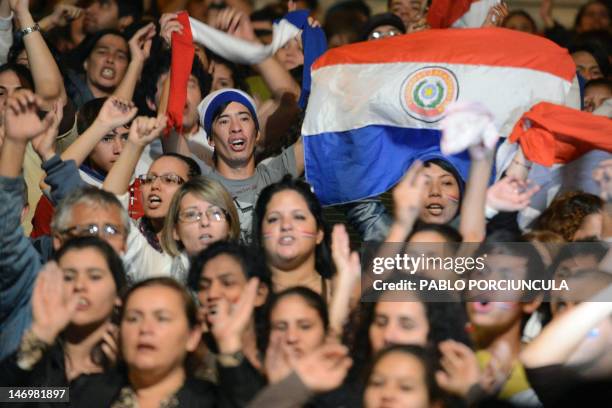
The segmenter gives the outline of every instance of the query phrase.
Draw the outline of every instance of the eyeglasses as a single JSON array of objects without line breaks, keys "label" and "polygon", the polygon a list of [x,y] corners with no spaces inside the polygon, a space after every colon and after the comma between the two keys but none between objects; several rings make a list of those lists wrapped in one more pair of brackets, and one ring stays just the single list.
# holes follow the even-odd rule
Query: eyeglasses
[{"label": "eyeglasses", "polygon": [[63,235],[74,237],[99,236],[110,238],[123,235],[123,231],[117,226],[112,224],[106,224],[101,227],[96,224],[92,224],[88,225],[79,225],[71,227],[60,232]]},{"label": "eyeglasses", "polygon": [[175,174],[171,173],[166,173],[168,174],[156,175],[149,174],[145,175],[140,175],[138,178],[142,184],[151,184],[155,182],[159,178],[161,182],[168,185],[173,184],[181,185],[186,181],[181,177]]},{"label": "eyeglasses", "polygon": [[215,206],[211,206],[203,213],[196,209],[189,209],[179,213],[178,218],[180,222],[187,223],[193,223],[201,220],[204,214],[210,222],[221,222],[227,218],[225,211],[220,208]]},{"label": "eyeglasses", "polygon": [[370,33],[369,38],[372,39],[379,39],[389,37],[397,36],[403,34],[398,30],[392,30],[394,29],[387,31],[380,31],[376,30]]}]

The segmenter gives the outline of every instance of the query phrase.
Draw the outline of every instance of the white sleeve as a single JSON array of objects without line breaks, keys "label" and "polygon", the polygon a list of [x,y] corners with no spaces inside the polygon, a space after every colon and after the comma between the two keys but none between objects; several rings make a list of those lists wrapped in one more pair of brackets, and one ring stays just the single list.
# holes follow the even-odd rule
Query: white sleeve
[{"label": "white sleeve", "polygon": [[0,17],[0,64],[5,64],[8,59],[8,54],[9,50],[12,45],[13,41],[13,34],[12,30],[13,26],[12,21],[13,17],[13,13],[11,11],[11,15],[7,17]]},{"label": "white sleeve", "polygon": [[[163,276],[171,276],[173,257],[165,253],[160,253],[150,245],[135,223],[131,221],[130,231],[129,231],[126,244],[126,251],[122,258],[129,278],[130,282],[135,283],[152,277]],[[126,210],[129,199],[129,192],[117,197],[121,202]]]}]

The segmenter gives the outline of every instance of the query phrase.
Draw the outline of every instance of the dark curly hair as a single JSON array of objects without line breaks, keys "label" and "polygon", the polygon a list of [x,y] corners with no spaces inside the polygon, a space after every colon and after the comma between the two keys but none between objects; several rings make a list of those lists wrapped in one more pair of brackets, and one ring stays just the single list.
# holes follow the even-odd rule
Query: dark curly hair
[{"label": "dark curly hair", "polygon": [[536,221],[535,229],[544,230],[548,230],[560,234],[567,241],[572,241],[575,233],[580,227],[585,217],[592,214],[600,213],[603,208],[603,200],[599,197],[592,194],[581,192],[567,192],[555,198],[548,208],[542,213]]}]

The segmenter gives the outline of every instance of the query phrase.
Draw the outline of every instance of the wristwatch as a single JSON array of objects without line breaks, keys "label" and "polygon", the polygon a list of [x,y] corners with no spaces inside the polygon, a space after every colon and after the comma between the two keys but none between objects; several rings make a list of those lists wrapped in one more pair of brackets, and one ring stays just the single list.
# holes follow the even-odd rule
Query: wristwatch
[{"label": "wristwatch", "polygon": [[236,367],[241,364],[245,357],[242,351],[240,350],[233,353],[221,353],[217,355],[217,360],[220,365],[224,367]]},{"label": "wristwatch", "polygon": [[36,31],[40,31],[40,27],[38,23],[35,23],[33,26],[27,27],[21,30],[20,32],[23,37],[24,37],[31,33]]}]

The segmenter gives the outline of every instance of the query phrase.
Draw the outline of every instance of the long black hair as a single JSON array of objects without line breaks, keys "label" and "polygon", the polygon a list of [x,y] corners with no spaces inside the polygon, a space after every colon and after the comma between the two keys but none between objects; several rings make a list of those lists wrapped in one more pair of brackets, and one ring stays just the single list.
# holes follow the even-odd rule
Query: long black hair
[{"label": "long black hair", "polygon": [[[410,291],[417,297],[414,301],[423,303],[429,327],[426,346],[438,351],[438,344],[445,340],[451,339],[469,346],[472,344],[466,329],[468,320],[464,305],[460,302],[447,302],[425,301],[426,294],[418,291]],[[351,372],[351,377],[359,376],[374,355],[369,334],[370,327],[374,322],[376,306],[379,302],[384,301],[384,292],[374,292],[374,296],[370,297],[374,301],[361,304],[361,307],[354,310],[351,320],[356,327],[344,340],[347,344],[352,344],[354,363]],[[400,282],[408,276],[400,273],[394,273],[385,282]],[[421,287],[420,281],[429,279],[421,277],[415,277],[416,287]]]},{"label": "long black hair", "polygon": [[[270,272],[262,256],[258,253],[242,244],[229,241],[220,241],[212,244],[197,255],[192,259],[187,281],[188,288],[195,293],[199,292],[201,276],[203,270],[208,262],[217,257],[222,255],[226,255],[239,263],[242,272],[247,280],[254,277],[258,277],[260,284],[265,285],[268,289],[268,294],[272,293],[272,286]],[[263,354],[266,348],[267,338],[267,323],[266,323],[270,300],[270,295],[261,306],[255,308],[254,313],[256,340],[258,350]],[[216,349],[213,338],[206,335],[204,336],[206,343]]]},{"label": "long black hair", "polygon": [[321,243],[316,246],[315,259],[315,267],[318,273],[325,279],[329,279],[334,275],[335,271],[333,263],[331,259],[331,236],[330,229],[325,220],[322,207],[318,199],[311,189],[309,184],[299,179],[295,179],[288,175],[279,182],[270,185],[263,189],[257,201],[255,208],[255,213],[253,219],[253,241],[255,248],[259,249],[263,247],[262,236],[262,225],[268,205],[274,195],[283,191],[290,190],[299,193],[304,199],[310,212],[316,220],[317,227],[323,231],[323,239]]}]

